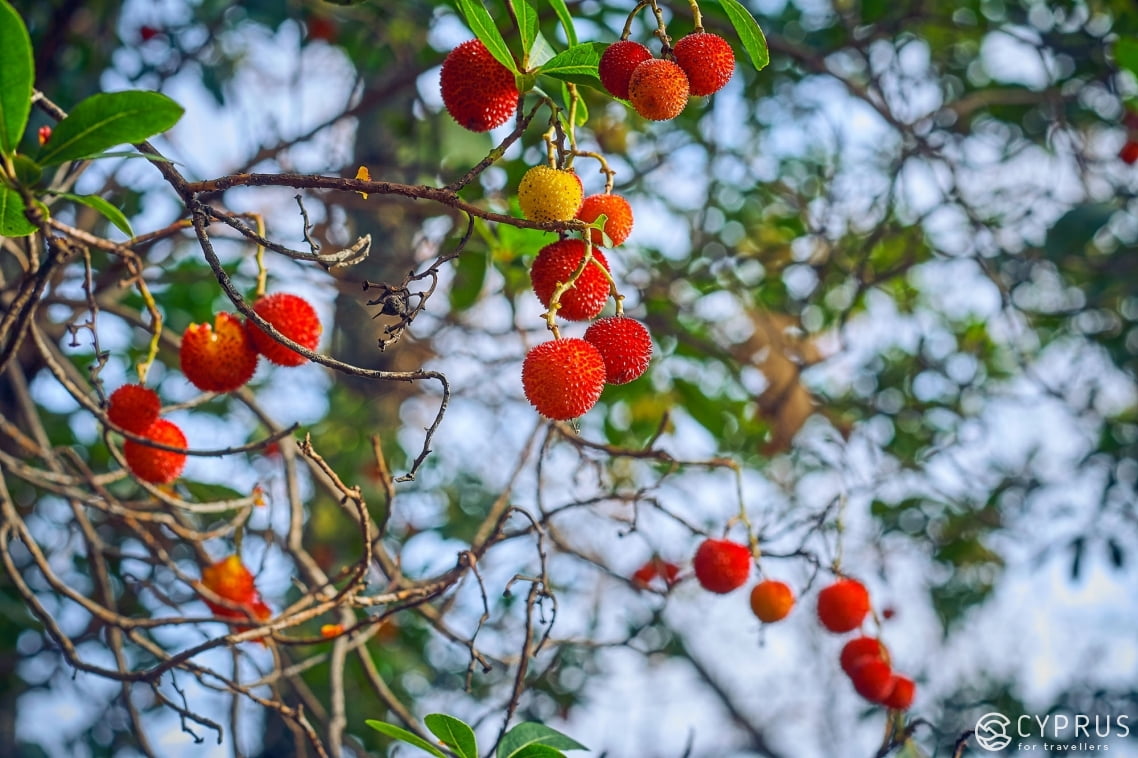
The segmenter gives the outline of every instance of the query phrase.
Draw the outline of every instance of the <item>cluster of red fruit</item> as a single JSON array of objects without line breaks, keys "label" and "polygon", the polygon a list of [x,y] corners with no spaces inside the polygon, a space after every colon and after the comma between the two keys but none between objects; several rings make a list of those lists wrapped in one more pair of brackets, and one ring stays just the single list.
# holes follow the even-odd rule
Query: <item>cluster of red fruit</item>
[{"label": "cluster of red fruit", "polygon": [[[612,193],[584,196],[582,184],[575,172],[539,165],[527,171],[518,188],[519,203],[525,217],[540,221],[563,221],[575,218],[593,224],[604,214],[603,229],[588,229],[589,239],[565,238],[541,248],[530,270],[532,289],[545,307],[569,321],[589,321],[600,315],[612,291],[608,261],[597,245],[614,247],[623,243],[632,231],[633,221],[631,207],[623,197]],[[652,339],[643,324],[619,314],[592,322],[582,338],[557,338],[531,349],[523,362],[522,381],[526,397],[544,417],[565,421],[582,415],[595,405],[606,383],[623,385],[641,376],[648,368]]]},{"label": "cluster of red fruit", "polygon": [[[911,678],[896,673],[891,666],[887,647],[876,637],[860,636],[845,644],[840,655],[840,666],[849,677],[856,692],[869,701],[899,711],[909,709],[915,696],[915,684]],[[752,553],[746,546],[729,540],[707,539],[700,544],[693,559],[694,573],[700,585],[709,591],[721,594],[732,592],[747,583],[753,561]],[[861,627],[871,608],[868,591],[860,582],[847,578],[840,578],[819,592],[817,604],[817,617],[824,628],[835,633],[847,633]],[[760,582],[752,589],[750,600],[752,611],[763,623],[772,623],[787,617],[795,603],[794,593],[785,582],[768,579]]]},{"label": "cluster of red fruit", "polygon": [[649,48],[637,42],[623,39],[608,46],[600,59],[598,75],[605,89],[615,97],[628,100],[636,111],[645,118],[659,121],[672,119],[683,111],[691,96],[706,96],[718,91],[731,79],[735,65],[734,54],[729,44],[721,36],[698,30],[679,40],[669,54],[666,47],[664,57],[654,58]]},{"label": "cluster of red fruit", "polygon": [[[254,375],[261,354],[272,363],[283,366],[298,366],[307,360],[304,356],[278,342],[254,323],[244,322],[232,314],[222,312],[216,316],[213,324],[191,324],[183,334],[180,352],[180,365],[183,373],[194,386],[205,392],[231,392],[241,387]],[[129,384],[118,388],[110,396],[107,411],[110,422],[125,430],[170,447],[183,448],[187,446],[185,435],[177,425],[159,417],[160,403],[158,396],[153,390],[138,384]],[[299,296],[283,293],[259,297],[253,305],[253,310],[281,333],[309,350],[314,350],[323,328],[312,305]],[[131,472],[141,480],[155,484],[170,484],[179,477],[185,465],[186,453],[160,449],[129,439],[123,445],[124,457]]]}]

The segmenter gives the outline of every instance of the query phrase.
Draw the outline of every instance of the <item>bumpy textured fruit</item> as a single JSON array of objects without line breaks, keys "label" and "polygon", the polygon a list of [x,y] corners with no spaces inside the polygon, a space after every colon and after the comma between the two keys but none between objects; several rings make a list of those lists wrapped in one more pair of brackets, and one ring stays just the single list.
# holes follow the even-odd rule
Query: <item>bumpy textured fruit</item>
[{"label": "bumpy textured fruit", "polygon": [[[601,214],[605,215],[604,232],[610,238],[612,247],[620,245],[628,238],[633,226],[633,218],[631,206],[623,196],[612,194],[597,194],[586,197],[577,213],[577,218],[588,223],[596,221]],[[594,247],[604,245],[603,237],[599,230],[593,229],[590,233]]]},{"label": "bumpy textured fruit", "polygon": [[851,640],[844,645],[840,654],[840,666],[848,676],[853,671],[855,667],[868,660],[879,660],[889,663],[889,657],[887,649],[879,639],[866,636],[862,636]]},{"label": "bumpy textured fruit", "polygon": [[775,580],[764,580],[756,585],[751,591],[750,602],[753,613],[762,621],[766,623],[772,623],[783,619],[789,614],[795,603],[795,597],[792,589],[786,583]]},{"label": "bumpy textured fruit", "polygon": [[116,389],[108,399],[107,415],[111,422],[120,427],[136,434],[143,434],[158,418],[160,407],[160,399],[154,391],[139,384],[127,384]]},{"label": "bumpy textured fruit", "polygon": [[611,384],[625,384],[638,378],[646,371],[650,361],[651,349],[651,338],[646,328],[635,320],[622,316],[614,316],[596,320],[585,332],[584,339],[597,347],[605,363],[606,371],[606,381]]},{"label": "bumpy textured fruit", "polygon": [[693,568],[697,579],[702,587],[714,593],[725,594],[735,590],[746,582],[750,572],[752,557],[749,549],[745,546],[729,540],[707,539],[699,545],[693,559]]},{"label": "bumpy textured fruit", "polygon": [[524,359],[522,370],[522,380],[525,396],[541,415],[554,420],[568,420],[583,415],[595,405],[604,387],[605,367],[599,352],[590,343],[578,338],[564,338],[545,342],[531,349]]},{"label": "bumpy textured fruit", "polygon": [[440,88],[444,104],[448,112],[460,125],[473,132],[484,132],[505,123],[515,112],[519,95],[513,73],[495,59],[480,40],[471,40],[461,44],[447,55],[442,65],[440,77]]},{"label": "bumpy textured fruit", "polygon": [[645,118],[659,121],[672,119],[681,113],[687,105],[689,94],[689,84],[686,75],[679,65],[671,61],[662,59],[650,59],[639,64],[633,72],[629,84],[629,99],[635,110]]},{"label": "bumpy textured fruit", "polygon": [[[322,326],[314,308],[304,298],[286,293],[276,293],[259,298],[253,305],[254,311],[286,336],[309,350],[315,350],[322,332]],[[254,347],[271,362],[283,366],[297,366],[306,362],[307,358],[278,342],[251,321],[246,321],[246,329]]]},{"label": "bumpy textured fruit", "polygon": [[602,84],[609,93],[621,99],[629,99],[629,83],[632,73],[639,64],[652,58],[652,53],[645,45],[629,40],[623,40],[610,44],[604,51],[599,62],[598,73]]},{"label": "bumpy textured fruit", "polygon": [[[609,270],[607,261],[599,249],[592,248],[593,262],[586,266],[571,288],[565,291],[560,297],[558,315],[568,320],[582,321],[593,319],[602,311],[609,296],[610,284],[604,272]],[[584,259],[587,248],[584,241],[576,239],[564,239],[546,246],[539,251],[530,271],[531,282],[535,293],[544,306],[548,307],[557,285],[568,281]]]},{"label": "bumpy textured fruit", "polygon": [[[183,470],[186,459],[185,454],[155,448],[127,439],[123,445],[123,453],[127,464],[132,473],[141,480],[156,484],[169,484],[176,480]],[[187,447],[187,442],[183,432],[177,425],[165,419],[157,419],[141,435],[158,443],[181,448]]]},{"label": "bumpy textured fruit", "polygon": [[725,86],[732,76],[735,65],[734,54],[729,44],[719,35],[703,32],[686,35],[673,46],[676,61],[686,74],[690,85],[690,94],[694,96],[704,96],[712,94]]},{"label": "bumpy textured fruit", "polygon": [[192,324],[184,331],[180,351],[180,363],[182,372],[195,387],[206,392],[230,392],[244,385],[254,375],[259,357],[242,322],[231,314],[222,312],[216,315],[212,329],[210,324]]},{"label": "bumpy textured fruit", "polygon": [[889,694],[881,701],[883,705],[895,710],[906,710],[910,708],[915,697],[915,684],[910,678],[900,675],[893,675]]},{"label": "bumpy textured fruit", "polygon": [[235,608],[224,605],[203,597],[206,604],[217,617],[239,619],[252,618],[263,621],[272,615],[272,611],[262,600],[255,586],[254,578],[237,555],[231,555],[215,563],[202,568],[202,584],[211,591],[222,598],[239,607]]},{"label": "bumpy textured fruit", "polygon": [[848,632],[860,626],[870,608],[868,591],[860,582],[851,579],[842,579],[821,590],[818,597],[817,613],[820,621],[829,630],[836,633]]},{"label": "bumpy textured fruit", "polygon": [[880,703],[890,695],[893,684],[893,673],[889,665],[883,661],[868,659],[853,669],[849,676],[855,690],[863,697],[871,702]]},{"label": "bumpy textured fruit", "polygon": [[565,171],[542,165],[530,168],[523,177],[518,188],[518,197],[521,210],[526,218],[541,222],[570,220],[574,218],[583,201],[583,191],[580,178],[573,172]]}]

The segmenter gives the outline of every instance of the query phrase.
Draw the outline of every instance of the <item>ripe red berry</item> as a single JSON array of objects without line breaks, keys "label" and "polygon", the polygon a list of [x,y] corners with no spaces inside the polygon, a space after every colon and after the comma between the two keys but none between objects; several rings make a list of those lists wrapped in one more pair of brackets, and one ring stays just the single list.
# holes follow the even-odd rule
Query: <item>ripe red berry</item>
[{"label": "ripe red berry", "polygon": [[[260,297],[253,305],[254,311],[287,337],[310,350],[315,350],[322,332],[322,326],[314,308],[302,297],[285,293],[276,293]],[[246,327],[249,337],[257,351],[273,363],[283,366],[297,366],[306,362],[307,358],[278,342],[251,321],[246,321]]]},{"label": "ripe red berry", "polygon": [[[585,197],[576,215],[577,219],[590,223],[596,221],[601,214],[605,215],[604,232],[610,238],[612,247],[620,245],[628,238],[633,226],[632,206],[622,196],[614,194],[597,194]],[[593,246],[604,246],[603,236],[599,230],[593,229],[590,233]]]},{"label": "ripe red berry", "polygon": [[141,435],[158,419],[160,408],[159,397],[154,391],[139,384],[127,384],[116,389],[108,399],[107,415],[112,423],[130,432]]},{"label": "ripe red berry", "polygon": [[180,351],[180,363],[182,372],[195,387],[206,392],[230,392],[244,385],[254,374],[258,360],[258,354],[242,322],[231,314],[222,312],[216,315],[212,329],[210,324],[192,324],[184,331]]},{"label": "ripe red berry", "polygon": [[882,660],[866,659],[849,674],[854,688],[860,695],[871,702],[880,703],[890,695],[893,684],[893,673],[889,665]]},{"label": "ripe red berry", "polygon": [[817,614],[822,624],[831,631],[838,633],[848,632],[860,626],[870,608],[868,592],[860,582],[850,579],[841,579],[820,591],[818,598]]},{"label": "ripe red berry", "polygon": [[535,221],[565,221],[574,218],[581,206],[583,198],[583,188],[580,178],[575,172],[556,169],[545,165],[540,165],[528,169],[519,184],[518,191],[519,204],[525,217]]},{"label": "ripe red berry", "polygon": [[719,35],[703,32],[686,35],[673,46],[676,61],[686,74],[690,85],[690,94],[694,96],[703,96],[712,94],[725,86],[732,76],[735,65],[734,54],[729,44]]},{"label": "ripe red berry", "polygon": [[585,332],[584,339],[594,345],[600,353],[604,361],[606,369],[606,381],[611,384],[625,384],[638,378],[646,371],[650,361],[651,349],[651,338],[646,328],[635,320],[622,316],[612,316],[595,321]]},{"label": "ripe red berry", "polygon": [[629,40],[622,40],[611,44],[606,48],[599,61],[598,72],[602,84],[609,93],[621,99],[629,99],[629,82],[633,71],[641,63],[652,58],[652,53],[645,45]]},{"label": "ripe red berry", "polygon": [[666,586],[670,588],[677,582],[679,574],[679,567],[656,556],[652,558],[633,573],[631,580],[633,585],[640,589],[646,589],[654,579],[661,578]]},{"label": "ripe red berry", "polygon": [[750,550],[745,546],[729,540],[707,539],[698,547],[693,560],[693,568],[697,579],[703,588],[715,593],[725,594],[735,590],[746,582],[750,572],[752,558]]},{"label": "ripe red berry", "polygon": [[514,114],[519,96],[513,73],[494,58],[482,42],[476,39],[462,43],[447,55],[442,65],[440,77],[440,88],[446,111],[464,128],[476,132],[484,132],[503,124]]},{"label": "ripe red berry", "polygon": [[633,72],[629,84],[629,99],[635,110],[645,118],[659,121],[672,119],[683,111],[687,104],[689,95],[689,84],[686,75],[679,65],[671,61],[662,59],[650,59],[639,64]]},{"label": "ripe red berry", "polygon": [[1122,147],[1119,154],[1119,158],[1128,165],[1131,165],[1138,161],[1138,141],[1133,140],[1129,140]]},{"label": "ripe red berry", "polygon": [[[570,288],[560,296],[558,315],[568,320],[583,321],[595,318],[603,309],[609,297],[610,283],[604,272],[609,270],[607,261],[599,249],[592,248],[592,260]],[[568,281],[584,259],[586,252],[586,243],[578,239],[564,239],[546,246],[539,251],[530,271],[531,282],[535,293],[544,306],[548,308],[553,294],[558,285]]]},{"label": "ripe red berry", "polygon": [[852,639],[844,645],[840,654],[840,666],[848,676],[860,664],[869,660],[879,660],[889,663],[889,658],[887,649],[879,639],[865,636]]},{"label": "ripe red berry", "polygon": [[203,597],[206,604],[216,616],[224,618],[242,619],[250,617],[262,621],[272,616],[272,611],[262,600],[255,586],[255,579],[237,555],[231,555],[202,569],[202,584],[215,594],[239,608],[234,608]]},{"label": "ripe red berry", "polygon": [[[169,484],[176,480],[183,470],[186,459],[186,454],[156,448],[128,439],[123,443],[123,454],[129,469],[139,479],[155,484]],[[175,447],[184,448],[188,445],[183,432],[177,425],[165,419],[156,419],[141,435],[151,440]]]},{"label": "ripe red berry", "polygon": [[522,370],[522,380],[525,396],[541,415],[554,420],[567,420],[581,416],[595,405],[604,387],[605,368],[600,353],[590,343],[578,338],[565,338],[545,342],[531,349],[524,359]]},{"label": "ripe red berry", "polygon": [[915,697],[915,684],[911,678],[895,674],[892,678],[890,693],[880,702],[891,709],[904,711],[909,709]]},{"label": "ripe red berry", "polygon": [[789,614],[795,603],[795,597],[792,589],[786,583],[775,580],[763,580],[751,590],[750,603],[753,612],[763,623],[772,623],[783,619]]},{"label": "ripe red berry", "polygon": [[46,125],[40,127],[37,131],[37,140],[39,145],[43,146],[51,137],[53,130],[51,126]]}]

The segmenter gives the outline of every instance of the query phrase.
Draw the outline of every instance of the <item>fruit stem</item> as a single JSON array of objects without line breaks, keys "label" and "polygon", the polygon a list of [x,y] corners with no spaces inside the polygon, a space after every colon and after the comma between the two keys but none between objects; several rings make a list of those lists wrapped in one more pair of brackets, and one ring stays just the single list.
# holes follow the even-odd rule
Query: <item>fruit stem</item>
[{"label": "fruit stem", "polygon": [[663,46],[661,53],[662,57],[669,57],[671,50],[670,38],[668,35],[665,21],[657,0],[648,0],[650,6],[657,21],[657,29],[655,34],[661,41]]},{"label": "fruit stem", "polygon": [[697,0],[689,0],[689,5],[690,5],[693,17],[693,25],[694,23],[693,33],[700,33],[704,32],[704,28],[702,24],[702,15]]},{"label": "fruit stem", "polygon": [[[267,269],[264,262],[265,246],[258,244],[255,257],[258,272],[254,296],[254,300],[265,293],[267,286]],[[264,239],[266,231],[263,216],[258,213],[252,214],[256,224],[257,232],[260,237]]]},{"label": "fruit stem", "polygon": [[135,261],[127,258],[127,264],[134,276],[135,284],[152,319],[150,339],[146,358],[135,367],[141,384],[145,384],[149,370],[156,359],[163,325],[163,318],[157,307],[156,302],[143,277],[140,265]]},{"label": "fruit stem", "polygon": [[601,165],[599,171],[605,175],[605,183],[604,194],[611,194],[614,184],[616,172],[611,168],[605,157],[601,154],[593,151],[581,150],[577,150],[574,145],[573,154],[576,156],[592,158],[598,161]]},{"label": "fruit stem", "polygon": [[746,531],[748,542],[755,564],[759,565],[761,558],[761,550],[757,536],[747,513],[744,498],[742,467],[735,461],[729,460],[729,466],[735,474],[736,493],[739,510],[739,520],[743,525]]},{"label": "fruit stem", "polygon": [[575,134],[576,118],[579,95],[576,85],[572,83],[567,83],[567,89],[570,99],[569,105],[568,126],[568,135],[570,155],[577,155],[577,143]]},{"label": "fruit stem", "polygon": [[649,5],[650,0],[639,0],[627,18],[621,34],[620,40],[625,41],[629,39],[631,35],[631,26],[636,16],[641,10]]}]

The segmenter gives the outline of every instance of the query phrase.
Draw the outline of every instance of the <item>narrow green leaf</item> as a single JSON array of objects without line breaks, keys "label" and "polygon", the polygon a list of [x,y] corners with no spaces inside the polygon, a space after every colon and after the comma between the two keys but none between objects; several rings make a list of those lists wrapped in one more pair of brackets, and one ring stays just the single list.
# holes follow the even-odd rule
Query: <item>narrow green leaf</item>
[{"label": "narrow green leaf", "polygon": [[69,200],[89,207],[98,212],[128,237],[133,237],[134,234],[128,220],[121,210],[103,198],[95,195],[77,195],[69,193],[61,193],[60,196]]},{"label": "narrow green leaf", "polygon": [[21,237],[35,232],[36,228],[24,215],[25,205],[21,197],[16,191],[6,187],[0,187],[0,236],[13,237]]},{"label": "narrow green leaf", "polygon": [[601,56],[607,45],[599,42],[587,42],[572,47],[556,55],[542,66],[539,73],[558,79],[588,86],[604,91],[599,78],[598,67]]},{"label": "narrow green leaf", "polygon": [[494,20],[480,0],[457,0],[459,9],[470,28],[478,39],[481,40],[493,57],[514,73],[520,73],[516,62],[513,58],[505,41],[498,29]]},{"label": "narrow green leaf", "polygon": [[518,23],[521,49],[524,53],[523,62],[523,68],[528,68],[534,65],[529,59],[530,49],[538,34],[538,14],[528,0],[513,0],[513,6]]},{"label": "narrow green leaf", "polygon": [[116,145],[141,142],[168,129],[175,124],[184,112],[182,107],[166,96],[155,92],[125,91],[96,94],[78,103],[68,116],[57,124],[50,139],[41,147],[36,159],[44,166],[92,157]]},{"label": "narrow green leaf", "polygon": [[750,12],[737,0],[712,0],[721,6],[731,22],[755,69],[760,70],[769,64],[769,53],[764,33]]},{"label": "narrow green leaf", "polygon": [[566,34],[567,41],[570,47],[577,46],[578,42],[572,17],[564,1],[565,0],[549,0]]},{"label": "narrow green leaf", "polygon": [[479,298],[482,292],[489,263],[489,257],[484,249],[479,250],[468,250],[459,257],[450,294],[450,303],[452,308],[456,310],[464,310],[471,307]]},{"label": "narrow green leaf", "polygon": [[424,750],[437,758],[447,758],[447,756],[435,746],[413,733],[396,725],[373,719],[365,720],[365,724],[377,731],[388,736],[402,741]]},{"label": "narrow green leaf", "polygon": [[524,747],[519,751],[513,754],[513,758],[565,758],[565,754],[561,751],[543,744],[538,743]]},{"label": "narrow green leaf", "polygon": [[479,758],[475,734],[469,725],[458,719],[449,715],[436,713],[428,715],[424,718],[424,722],[428,729],[461,758]]},{"label": "narrow green leaf", "polygon": [[0,152],[11,153],[16,149],[26,127],[30,112],[32,91],[34,80],[34,66],[32,48],[29,34],[19,14],[6,0],[0,0]]},{"label": "narrow green leaf", "polygon": [[559,750],[583,750],[587,748],[561,732],[536,722],[523,722],[515,726],[506,733],[500,743],[496,754],[498,758],[521,758],[520,753],[524,748],[538,744]]}]

